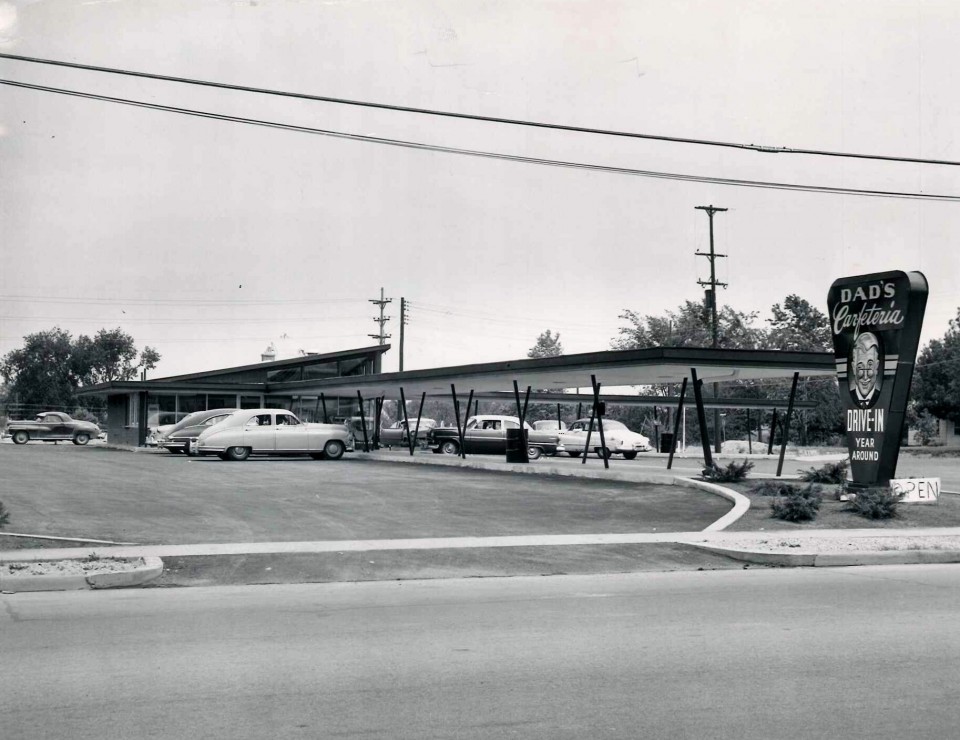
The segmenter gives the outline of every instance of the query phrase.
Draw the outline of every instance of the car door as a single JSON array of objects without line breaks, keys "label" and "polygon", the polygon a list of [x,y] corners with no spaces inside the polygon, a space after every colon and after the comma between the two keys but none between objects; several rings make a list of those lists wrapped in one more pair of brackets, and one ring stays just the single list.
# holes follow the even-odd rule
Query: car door
[{"label": "car door", "polygon": [[309,448],[309,438],[307,428],[293,413],[277,412],[275,416],[276,422],[275,428],[276,452],[307,452]]},{"label": "car door", "polygon": [[505,434],[502,421],[498,419],[480,419],[476,424],[465,436],[465,443],[466,451],[478,454],[503,454],[505,450]]},{"label": "car door", "polygon": [[273,415],[269,413],[254,415],[245,425],[243,434],[244,446],[248,447],[255,452],[273,452],[276,448],[276,435],[273,420]]},{"label": "car door", "polygon": [[30,435],[39,439],[51,439],[61,437],[66,434],[66,427],[61,417],[56,414],[45,414],[40,417],[37,432]]}]

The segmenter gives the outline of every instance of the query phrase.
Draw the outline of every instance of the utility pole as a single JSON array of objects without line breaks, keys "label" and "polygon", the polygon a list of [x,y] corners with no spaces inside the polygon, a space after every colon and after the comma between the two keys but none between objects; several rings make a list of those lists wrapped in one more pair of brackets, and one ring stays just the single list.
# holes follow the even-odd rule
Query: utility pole
[{"label": "utility pole", "polygon": [[399,371],[403,373],[404,365],[404,328],[408,322],[407,305],[404,297],[401,297],[400,310],[400,328],[399,351]]},{"label": "utility pole", "polygon": [[[708,257],[710,264],[710,281],[697,280],[700,286],[710,286],[705,292],[705,298],[711,309],[712,329],[712,348],[718,348],[718,327],[716,289],[718,285],[726,289],[727,284],[716,281],[715,259],[724,258],[728,255],[714,253],[714,240],[713,217],[715,213],[727,211],[729,209],[710,206],[697,206],[695,209],[705,211],[709,219],[710,250],[708,254],[697,250],[696,255]],[[715,452],[721,453],[720,416],[719,408],[714,408],[714,417]],[[719,397],[719,385],[715,382],[713,386],[713,394],[715,400]]]},{"label": "utility pole", "polygon": [[379,317],[373,317],[374,321],[379,324],[380,329],[378,334],[368,334],[369,337],[377,339],[379,345],[383,345],[386,339],[388,339],[392,336],[384,333],[384,327],[387,321],[391,318],[384,315],[384,310],[386,305],[392,302],[392,299],[384,298],[384,290],[381,286],[379,300],[371,299],[367,301],[379,306],[380,312]]}]

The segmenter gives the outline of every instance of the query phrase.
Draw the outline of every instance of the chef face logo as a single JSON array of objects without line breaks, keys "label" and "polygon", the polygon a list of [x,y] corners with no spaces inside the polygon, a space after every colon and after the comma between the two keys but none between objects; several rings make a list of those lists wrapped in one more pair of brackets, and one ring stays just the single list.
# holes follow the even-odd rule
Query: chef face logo
[{"label": "chef face logo", "polygon": [[863,407],[871,406],[875,403],[881,388],[883,372],[882,350],[879,338],[874,333],[866,332],[859,335],[853,345],[848,363],[848,373],[851,395],[858,406]]}]

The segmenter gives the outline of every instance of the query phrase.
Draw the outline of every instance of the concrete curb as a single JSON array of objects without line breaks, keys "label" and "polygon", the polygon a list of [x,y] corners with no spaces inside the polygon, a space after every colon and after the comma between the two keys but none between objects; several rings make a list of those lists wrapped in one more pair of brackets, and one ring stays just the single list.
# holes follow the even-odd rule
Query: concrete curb
[{"label": "concrete curb", "polygon": [[843,567],[867,565],[920,564],[944,564],[960,562],[960,550],[900,550],[836,553],[795,553],[737,550],[689,542],[687,544],[702,550],[748,563],[788,567]]},{"label": "concrete curb", "polygon": [[[0,592],[7,593],[117,588],[139,586],[161,576],[163,569],[163,562],[159,557],[145,556],[143,565],[128,570],[98,573],[86,575],[82,574],[64,575],[37,575],[13,576],[0,574]],[[9,560],[4,562],[17,562]]]},{"label": "concrete curb", "polygon": [[676,478],[678,482],[683,482],[691,487],[706,491],[734,502],[734,508],[722,517],[704,529],[704,532],[721,531],[742,517],[750,509],[750,502],[749,498],[738,492],[710,482],[689,478]]}]

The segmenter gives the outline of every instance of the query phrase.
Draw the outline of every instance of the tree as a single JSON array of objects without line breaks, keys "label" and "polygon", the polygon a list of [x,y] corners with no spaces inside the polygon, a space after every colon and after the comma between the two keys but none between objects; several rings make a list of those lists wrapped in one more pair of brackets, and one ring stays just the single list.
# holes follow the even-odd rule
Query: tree
[{"label": "tree", "polygon": [[[619,336],[611,341],[612,349],[640,349],[654,347],[712,347],[711,312],[701,303],[687,300],[674,311],[667,311],[664,316],[642,316],[635,311],[626,310],[618,317],[628,323],[619,329]],[[743,313],[725,305],[718,313],[718,347],[732,349],[752,349],[762,345],[765,338],[765,332],[752,326],[757,317],[756,313]]]},{"label": "tree", "polygon": [[534,346],[527,352],[527,357],[532,358],[538,358],[553,357],[563,355],[563,348],[560,341],[560,333],[552,334],[551,330],[548,329],[539,335]]},{"label": "tree", "polygon": [[777,349],[801,351],[828,351],[832,349],[832,335],[828,317],[807,301],[792,293],[785,299],[783,305],[775,303],[771,310],[773,318],[768,320],[770,327],[765,342],[768,347]]},{"label": "tree", "polygon": [[115,380],[131,380],[139,371],[153,369],[161,357],[155,349],[146,346],[139,354],[132,337],[119,329],[101,330],[92,338],[82,335],[74,340],[69,332],[56,327],[52,329],[25,336],[23,348],[9,352],[0,363],[0,373],[6,382],[7,403],[34,410],[53,408],[72,410],[77,406],[76,392],[80,387]]},{"label": "tree", "polygon": [[918,413],[926,411],[936,417],[960,423],[960,360],[960,308],[957,316],[950,321],[948,329],[943,338],[933,340],[920,352],[914,372],[912,394]]}]

